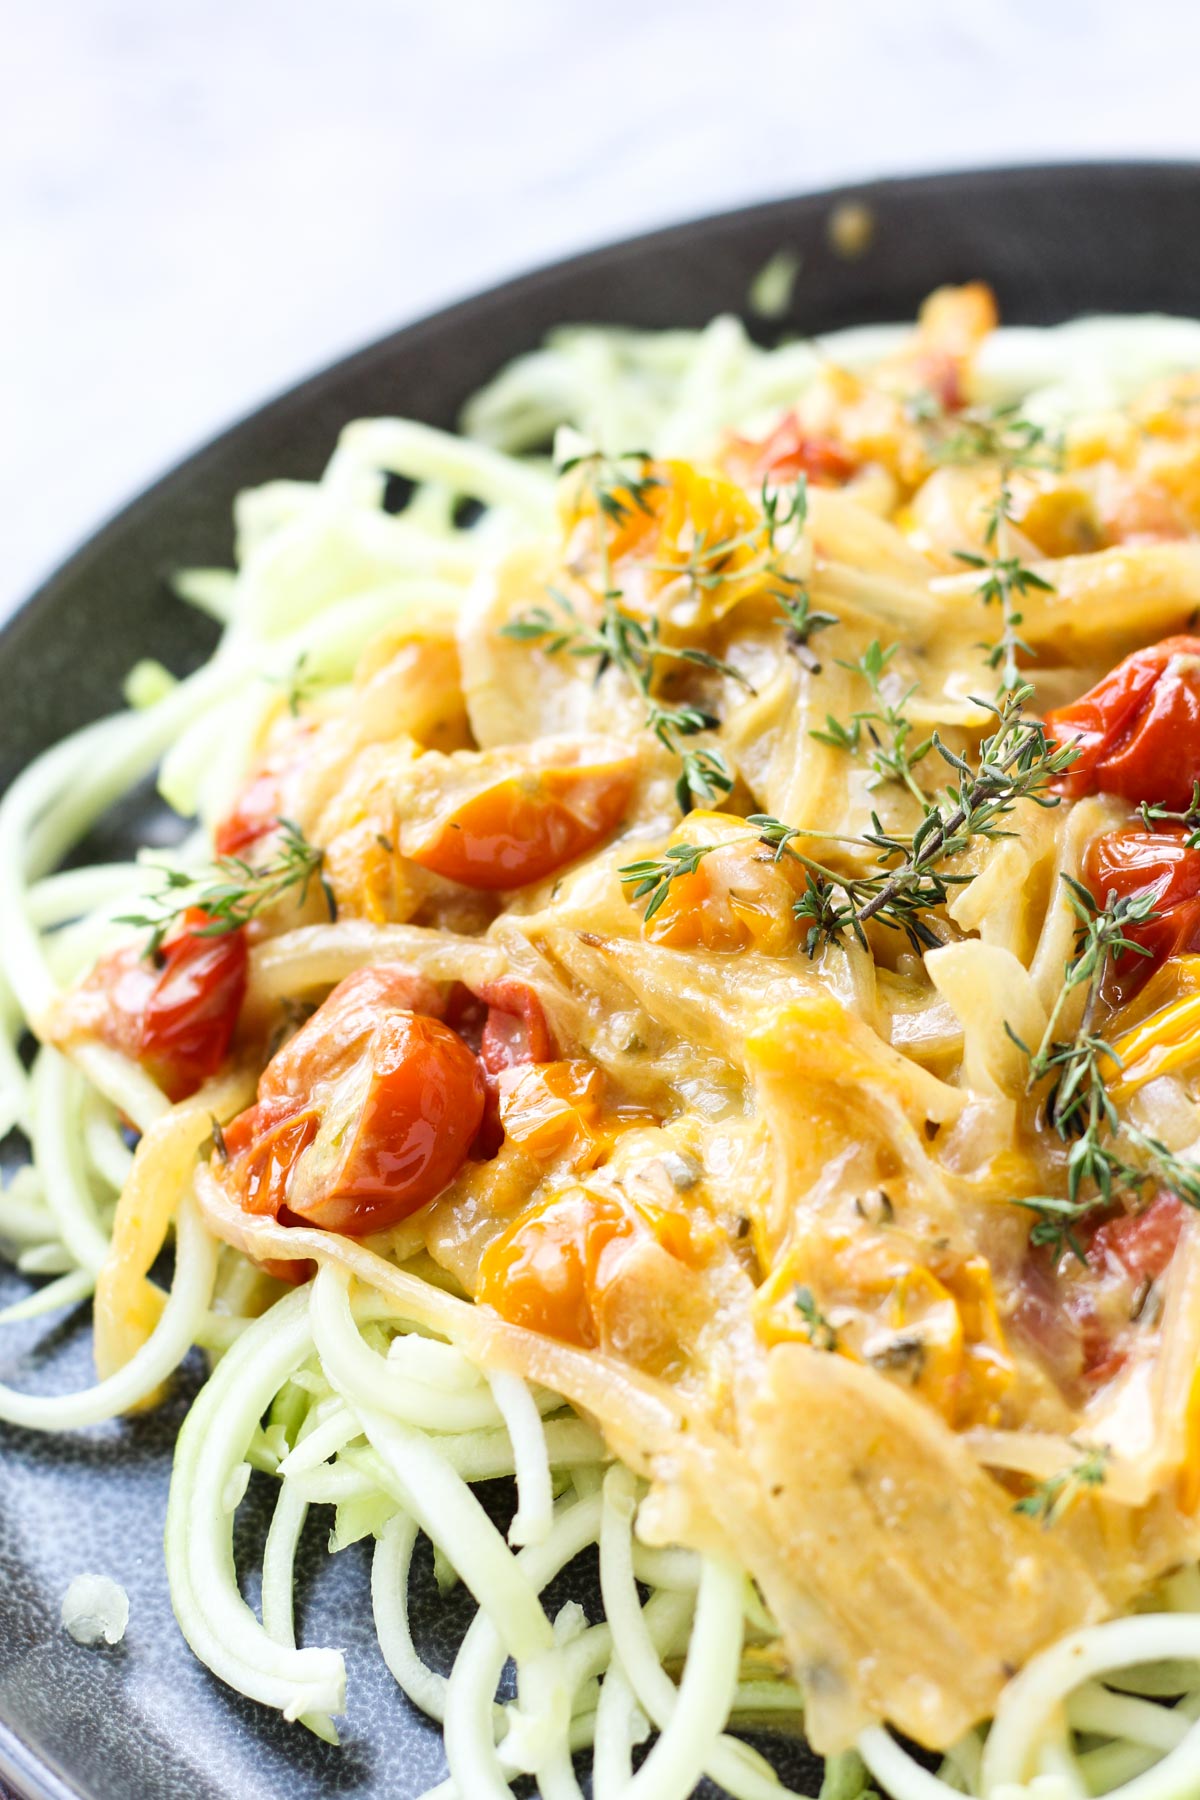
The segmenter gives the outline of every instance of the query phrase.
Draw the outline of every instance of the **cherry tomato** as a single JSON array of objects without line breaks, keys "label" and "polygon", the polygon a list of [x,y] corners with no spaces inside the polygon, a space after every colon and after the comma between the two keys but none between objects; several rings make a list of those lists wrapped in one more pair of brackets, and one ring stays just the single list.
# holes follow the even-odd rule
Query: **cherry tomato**
[{"label": "cherry tomato", "polygon": [[603,1074],[594,1064],[578,1059],[562,1061],[538,1062],[523,1068],[508,1068],[499,1078],[499,1116],[506,1137],[539,1161],[547,1161],[570,1149],[584,1154],[585,1161],[598,1147],[603,1109]]},{"label": "cherry tomato", "polygon": [[163,943],[157,961],[128,946],[103,959],[84,984],[84,993],[99,1003],[88,1015],[88,1023],[108,1043],[145,1067],[173,1102],[187,1098],[217,1071],[230,1049],[245,991],[247,954],[244,930],[205,935],[208,917],[201,909],[191,908]]},{"label": "cherry tomato", "polygon": [[[643,924],[645,940],[677,948],[698,948],[729,953],[752,946],[770,955],[795,950],[800,934],[794,917],[794,903],[804,890],[804,874],[798,862],[788,859],[777,860],[740,817],[716,812],[694,811],[671,836],[669,848],[688,841],[716,847],[691,871],[672,879],[665,900]],[[631,904],[639,905],[632,888],[625,889]]]},{"label": "cherry tomato", "polygon": [[298,1157],[311,1145],[321,1121],[313,1107],[295,1111],[290,1097],[261,1100],[242,1112],[222,1132],[225,1157],[236,1165],[242,1207],[247,1212],[277,1217],[286,1204],[288,1184]]},{"label": "cherry tomato", "polygon": [[730,466],[749,484],[769,479],[781,483],[795,480],[802,475],[815,485],[841,486],[854,475],[861,460],[848,448],[830,437],[803,433],[794,413],[783,416],[770,434],[760,441],[733,438],[727,455]]},{"label": "cherry tomato", "polygon": [[481,1260],[477,1297],[510,1322],[571,1344],[594,1349],[601,1341],[605,1297],[629,1248],[639,1239],[656,1241],[683,1262],[695,1261],[686,1221],[672,1213],[653,1214],[610,1195],[598,1195],[579,1188],[550,1198],[521,1215],[489,1247]]},{"label": "cherry tomato", "polygon": [[481,1038],[480,1053],[486,1070],[491,1077],[518,1064],[550,1062],[558,1056],[557,1047],[538,994],[529,984],[514,978],[507,977],[479,987],[478,998],[488,1006]]},{"label": "cherry tomato", "polygon": [[494,890],[517,888],[545,878],[589,851],[610,834],[622,818],[634,782],[636,760],[619,746],[603,741],[558,748],[558,762],[511,772],[483,785],[424,825],[407,829],[401,838],[404,852],[413,862],[473,889]]},{"label": "cherry tomato", "polygon": [[246,850],[277,827],[280,816],[291,814],[290,791],[296,772],[304,766],[306,743],[316,728],[310,724],[296,727],[251,775],[243,786],[232,810],[216,827],[214,834],[215,849],[219,856],[243,856]]},{"label": "cherry tomato", "polygon": [[1123,827],[1101,835],[1088,846],[1082,868],[1083,881],[1101,905],[1112,891],[1120,897],[1152,896],[1155,914],[1145,922],[1129,925],[1124,934],[1149,954],[1124,951],[1114,958],[1105,986],[1105,997],[1116,1004],[1134,994],[1167,958],[1200,948],[1200,851],[1187,848],[1186,833],[1180,826],[1151,831],[1139,825]]},{"label": "cherry tomato", "polygon": [[1115,1217],[1097,1229],[1086,1254],[1089,1267],[1102,1271],[1113,1262],[1136,1282],[1159,1279],[1170,1265],[1183,1228],[1185,1206],[1175,1194],[1161,1191],[1142,1212]]},{"label": "cherry tomato", "polygon": [[296,1036],[271,1060],[260,1082],[258,1102],[233,1122],[224,1135],[228,1162],[215,1165],[246,1208],[352,1235],[386,1229],[430,1202],[453,1180],[467,1158],[484,1112],[484,1077],[478,1061],[460,1037],[438,1019],[405,1003],[431,997],[424,978],[396,964],[357,971],[340,984]]},{"label": "cherry tomato", "polygon": [[1063,779],[1064,791],[1075,797],[1099,791],[1120,796],[1135,804],[1148,800],[1182,812],[1188,807],[1200,769],[1200,637],[1176,636],[1130,655],[1079,700],[1046,715],[1047,731],[1060,744],[1073,743],[1080,754]]}]

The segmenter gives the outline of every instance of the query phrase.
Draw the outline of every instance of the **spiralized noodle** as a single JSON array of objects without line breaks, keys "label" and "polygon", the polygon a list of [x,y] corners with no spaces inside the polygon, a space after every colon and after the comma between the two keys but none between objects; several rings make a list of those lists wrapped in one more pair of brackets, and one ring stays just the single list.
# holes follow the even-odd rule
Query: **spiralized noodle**
[{"label": "spiralized noodle", "polygon": [[[861,1800],[872,1780],[894,1800],[1187,1799],[1200,1791],[1200,1584],[1194,1514],[1166,1499],[1191,1478],[1197,1321],[1193,1229],[1158,1286],[1164,1374],[1137,1352],[1122,1392],[1067,1413],[1043,1378],[1016,1424],[996,1406],[951,1416],[967,1384],[1014,1381],[1013,1311],[985,1288],[959,1239],[1003,1228],[1010,1266],[1028,1240],[995,1218],[1037,1187],[1019,1125],[1030,1055],[1058,1006],[1078,924],[1061,877],[1079,878],[1090,843],[1127,815],[1101,795],[1046,813],[1024,803],[946,896],[937,941],[803,943],[782,856],[735,861],[748,815],[780,818],[805,852],[915,829],[926,774],[876,781],[862,747],[891,709],[962,757],[995,725],[979,640],[1002,621],[977,603],[989,552],[974,470],[905,471],[922,415],[889,384],[912,352],[909,327],[870,327],[763,351],[728,317],[698,333],[562,328],[468,403],[461,437],[397,418],[348,425],[318,482],[276,482],[238,499],[238,569],[187,571],[176,591],[223,626],[215,657],[183,681],[148,663],[130,674],[130,712],[85,728],[34,762],[0,802],[0,1129],[25,1132],[32,1161],[0,1196],[0,1244],[41,1286],[0,1313],[4,1325],[95,1299],[98,1383],[77,1395],[27,1396],[0,1385],[0,1419],[23,1429],[79,1429],[153,1402],[196,1345],[212,1366],[176,1443],[165,1539],[172,1604],[190,1647],[222,1681],[334,1744],[347,1688],[342,1651],[296,1640],[295,1560],[310,1508],[333,1505],[333,1549],[371,1540],[371,1601],[382,1657],[408,1701],[443,1725],[449,1775],[424,1800],[507,1800],[525,1775],[547,1800],[580,1800],[573,1756],[590,1749],[595,1800],[685,1800],[703,1775],[738,1800],[790,1800],[791,1792],[739,1732],[804,1729],[834,1746],[821,1800]],[[524,1148],[511,1122],[520,1064],[491,1075],[504,1143],[449,1206],[359,1238],[244,1208],[231,1196],[223,1131],[252,1104],[267,1056],[346,978],[384,965],[489,1011],[513,984],[543,997],[547,1033],[580,1054],[531,1061],[591,1070],[624,1096],[619,1131],[537,1189],[538,1204],[634,1193],[620,1230],[639,1233],[600,1340],[574,1339],[471,1299],[533,1188],[540,1115]],[[314,754],[288,794],[320,853],[292,917],[275,901],[248,925],[242,1022],[230,1056],[183,1100],[152,1060],[69,1012],[159,893],[157,858],[60,870],[105,811],[149,774],[194,829],[164,865],[185,888],[251,774],[293,731]],[[660,489],[728,472],[806,406],[807,451],[857,430],[853,470],[811,475],[806,514],[773,576],[826,616],[823,636],[758,615],[736,630],[728,594],[763,520],[730,524],[718,569],[695,523],[633,579],[670,590],[644,641],[673,663],[695,719],[673,738],[663,682],[648,722],[608,648],[573,637],[586,600],[588,507],[558,484],[603,452],[625,471],[591,511],[632,536],[654,512],[629,463]],[[1118,542],[1074,544],[1082,502],[1016,465],[1025,511],[1008,521],[1026,573],[1018,650],[1045,707],[1070,701],[1127,651],[1176,629],[1200,602],[1200,525],[1161,542],[1140,514]],[[984,331],[960,370],[973,402],[1094,444],[1071,469],[1132,467],[1157,428],[1143,392],[1200,365],[1200,323],[1154,318]],[[466,755],[525,793],[545,776],[531,749],[581,741],[621,792],[608,849],[575,851],[494,901],[438,866],[430,768],[451,788]],[[819,1234],[854,1195],[862,1236],[890,1221],[898,1194],[916,1194],[959,1262],[914,1263],[900,1279],[958,1346],[951,1400],[894,1330],[883,1350],[818,1304]],[[422,1536],[479,1607],[447,1677],[423,1660],[408,1615],[414,1553]],[[685,853],[699,829],[714,883],[702,925],[630,895],[629,864]],[[1184,1073],[1148,1083],[1138,1113],[1187,1165],[1200,1138],[1200,1104]],[[278,1484],[262,1555],[261,1613],[243,1599],[233,1558],[235,1516],[252,1478]],[[923,1640],[903,1681],[869,1632],[888,1547]],[[905,1564],[903,1507],[946,1482],[945,1575]],[[972,1639],[969,1550],[987,1539],[1007,1584],[994,1647]],[[605,1619],[547,1607],[546,1587],[581,1554],[598,1555]],[[975,1664],[988,1676],[957,1709],[929,1699],[935,1657]],[[429,726],[400,755],[373,726],[399,695]],[[834,1595],[849,1520],[871,1516],[879,1535]],[[517,1503],[505,1538],[472,1487],[513,1477]],[[1110,470],[1087,492],[1114,516],[1147,500]],[[1101,1496],[1060,1495],[1081,1448],[1100,1457]],[[901,1740],[925,1717],[945,1759],[936,1774]],[[861,656],[891,639],[864,707]],[[702,788],[711,752],[733,758],[729,783]],[[414,485],[400,514],[384,509],[388,474]],[[1011,1501],[1051,1483],[1041,1524]],[[771,1510],[801,1492],[794,1539]],[[703,1180],[715,1198],[670,1236]],[[371,808],[396,792],[394,843]],[[170,1291],[150,1272],[173,1242]]]}]

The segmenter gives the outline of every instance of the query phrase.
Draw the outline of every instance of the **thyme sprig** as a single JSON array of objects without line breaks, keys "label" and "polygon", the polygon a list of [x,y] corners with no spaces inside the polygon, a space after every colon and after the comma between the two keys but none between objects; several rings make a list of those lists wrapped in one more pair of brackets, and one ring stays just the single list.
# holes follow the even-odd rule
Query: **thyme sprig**
[{"label": "thyme sprig", "polygon": [[[1029,1057],[1028,1082],[1030,1092],[1047,1079],[1051,1084],[1044,1103],[1045,1120],[1068,1147],[1066,1194],[1021,1197],[1016,1203],[1038,1215],[1030,1239],[1059,1255],[1068,1249],[1082,1262],[1087,1259],[1076,1228],[1124,1198],[1139,1198],[1147,1181],[1159,1179],[1189,1205],[1200,1208],[1200,1171],[1182,1161],[1160,1140],[1120,1116],[1106,1085],[1113,1069],[1121,1066],[1119,1055],[1096,1027],[1104,981],[1113,959],[1124,954],[1150,955],[1129,932],[1155,918],[1154,895],[1119,896],[1112,891],[1101,905],[1078,880],[1062,876],[1077,924],[1072,957],[1065,966],[1063,984],[1038,1047],[1031,1051],[1006,1024],[1008,1035]],[[1070,1035],[1058,1036],[1064,1009],[1078,988],[1086,990],[1079,1025]]]},{"label": "thyme sprig", "polygon": [[985,533],[986,555],[958,549],[954,554],[958,560],[982,573],[976,592],[985,606],[998,605],[1003,619],[1000,637],[991,646],[984,646],[988,667],[1001,670],[1001,690],[1012,690],[1021,680],[1017,658],[1019,651],[1033,657],[1032,648],[1020,634],[1024,614],[1018,606],[1028,592],[1053,592],[1053,584],[1023,562],[1019,555],[1006,552],[1009,525],[1013,520],[1013,498],[1008,465],[1001,468],[997,499],[989,510]]},{"label": "thyme sprig", "polygon": [[775,591],[774,597],[787,623],[785,638],[788,646],[811,673],[820,674],[821,664],[810,647],[810,640],[817,632],[839,623],[838,616],[826,611],[813,610],[806,583],[797,578],[789,576],[782,578],[787,585]]},{"label": "thyme sprig", "polygon": [[703,859],[719,846],[715,844],[684,844],[667,847],[662,858],[648,858],[623,866],[620,871],[623,884],[633,884],[631,900],[635,902],[649,895],[650,899],[644,915],[646,922],[655,916],[668,897],[672,882],[679,877],[696,873]]},{"label": "thyme sprig", "polygon": [[1106,1445],[1076,1446],[1083,1452],[1075,1463],[1038,1483],[1023,1497],[1014,1503],[1013,1512],[1039,1521],[1046,1530],[1054,1525],[1073,1502],[1086,1491],[1100,1486],[1105,1482],[1110,1451]]},{"label": "thyme sprig", "polygon": [[721,720],[708,710],[691,705],[665,706],[654,691],[661,663],[673,661],[700,667],[730,678],[750,693],[755,691],[745,676],[732,664],[703,649],[663,643],[657,618],[646,623],[621,607],[616,592],[605,596],[599,621],[594,626],[584,619],[567,595],[552,587],[548,591],[557,613],[540,604],[517,615],[501,628],[501,635],[518,642],[538,645],[549,654],[565,653],[578,660],[594,662],[596,681],[611,667],[619,668],[645,705],[644,725],[682,765],[675,792],[681,812],[686,814],[698,804],[712,805],[733,788],[733,776],[721,751],[717,747],[689,749],[680,741],[718,727]]},{"label": "thyme sprig", "polygon": [[650,472],[651,458],[648,451],[633,450],[612,455],[598,451],[586,452],[565,460],[559,467],[563,476],[578,470],[601,515],[617,526],[624,526],[637,510],[652,517],[653,509],[649,496],[662,482]]},{"label": "thyme sprig", "polygon": [[962,465],[995,461],[1011,470],[1022,468],[1058,469],[1062,467],[1064,447],[1061,435],[1023,415],[1020,400],[999,405],[964,408],[954,415],[952,424],[933,448],[938,462]]},{"label": "thyme sprig", "polygon": [[[937,946],[941,940],[923,915],[948,901],[952,888],[972,880],[971,873],[948,867],[979,839],[993,840],[1010,835],[1003,822],[1021,799],[1048,808],[1060,803],[1048,786],[1077,758],[1075,748],[1052,746],[1041,723],[1023,714],[1032,690],[1025,685],[993,702],[980,701],[995,717],[996,729],[982,741],[975,763],[949,749],[935,733],[931,744],[954,774],[940,794],[921,797],[924,816],[916,831],[908,836],[888,834],[873,814],[871,831],[856,839],[798,828],[769,815],[753,814],[746,821],[776,860],[795,860],[805,871],[805,891],[794,901],[794,915],[808,926],[804,947],[809,956],[851,934],[866,949],[866,925],[871,919],[903,933],[916,951]],[[712,847],[680,844],[659,861],[632,864],[620,871],[623,878],[638,883],[640,895],[650,894],[656,911],[673,879],[694,867]],[[852,874],[818,860],[800,845],[820,840],[875,852],[876,868]]]},{"label": "thyme sprig", "polygon": [[333,890],[322,872],[325,850],[309,843],[298,825],[286,818],[276,820],[280,839],[274,857],[260,868],[234,855],[220,858],[206,875],[163,867],[163,884],[149,900],[149,912],[121,916],[117,921],[150,931],[144,954],[158,960],[169,931],[187,910],[196,908],[208,916],[194,931],[197,937],[217,937],[230,934],[295,890],[296,907],[304,905],[314,879],[321,886],[331,921],[338,916]]},{"label": "thyme sprig", "polygon": [[838,1332],[820,1308],[810,1287],[805,1284],[798,1284],[794,1290],[794,1302],[808,1332],[808,1340],[815,1349],[830,1353],[838,1349]]},{"label": "thyme sprig", "polygon": [[[879,848],[881,862],[899,859],[899,865],[859,909],[852,924],[861,940],[863,925],[873,917],[906,931],[912,941],[914,912],[947,902],[950,887],[971,879],[966,873],[948,871],[944,865],[962,855],[978,837],[991,840],[1010,835],[1000,824],[1022,798],[1047,808],[1059,805],[1059,797],[1046,789],[1077,757],[1073,746],[1052,746],[1041,722],[1027,716],[1023,710],[1033,691],[1027,683],[1001,693],[995,703],[976,700],[994,715],[997,728],[981,741],[975,764],[948,748],[935,732],[932,745],[955,774],[941,795],[925,802],[925,816],[910,840],[890,838],[876,829],[869,839]],[[917,941],[928,946],[929,936],[917,933]]]},{"label": "thyme sprig", "polygon": [[1200,780],[1193,782],[1192,798],[1184,811],[1171,810],[1162,805],[1143,802],[1138,810],[1145,826],[1150,830],[1157,823],[1171,823],[1181,825],[1187,833],[1184,846],[1190,850],[1200,847]]},{"label": "thyme sprig", "polygon": [[284,689],[288,712],[292,718],[299,718],[304,707],[319,693],[331,684],[328,678],[309,666],[309,653],[305,651],[300,653],[287,676],[282,678],[268,675],[264,678],[273,685]]},{"label": "thyme sprig", "polygon": [[1001,671],[1002,688],[1009,691],[1019,685],[1018,653],[1035,654],[1020,633],[1024,618],[1019,606],[1028,592],[1053,592],[1053,586],[1012,551],[1009,528],[1015,521],[1012,477],[1018,469],[1062,467],[1062,440],[1038,423],[1023,416],[1017,403],[999,407],[968,409],[957,416],[954,431],[941,442],[935,453],[939,461],[958,464],[995,461],[998,465],[998,492],[988,511],[984,534],[985,554],[962,550],[954,552],[958,560],[982,573],[976,592],[985,606],[998,605],[1004,618],[999,639],[985,649],[988,666]]},{"label": "thyme sprig", "polygon": [[932,736],[910,746],[913,727],[903,709],[917,688],[916,682],[894,698],[887,697],[883,685],[885,675],[900,646],[894,643],[886,649],[875,639],[855,661],[838,659],[838,665],[863,678],[876,704],[852,713],[848,726],[827,713],[825,728],[811,730],[811,736],[836,748],[857,754],[866,739],[868,747],[868,762],[873,772],[872,787],[892,780],[904,785],[922,806],[927,798],[912,773],[935,745]]}]

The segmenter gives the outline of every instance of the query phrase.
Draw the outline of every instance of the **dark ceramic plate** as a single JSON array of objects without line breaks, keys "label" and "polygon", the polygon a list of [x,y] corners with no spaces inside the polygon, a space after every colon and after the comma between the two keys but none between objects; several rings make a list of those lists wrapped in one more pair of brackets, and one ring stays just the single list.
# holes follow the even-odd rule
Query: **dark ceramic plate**
[{"label": "dark ceramic plate", "polygon": [[[408,328],[312,379],[237,426],[166,477],[76,553],[1,636],[0,788],[47,744],[119,704],[121,678],[137,656],[156,656],[181,673],[208,655],[214,632],[198,615],[168,598],[163,576],[179,565],[229,562],[232,501],[238,489],[274,476],[315,477],[348,419],[393,411],[449,427],[466,397],[503,363],[564,320],[700,326],[719,310],[741,311],[752,275],[782,246],[803,256],[791,314],[774,329],[807,332],[907,316],[935,285],[980,275],[995,285],[1006,321],[1050,322],[1084,311],[1200,311],[1200,166],[1092,166],[961,174],[897,182],[787,201],[679,227],[537,273]],[[198,1375],[193,1368],[163,1412],[59,1440],[0,1430],[0,1771],[27,1796],[100,1800],[254,1800],[286,1793],[293,1800],[333,1793],[409,1800],[444,1772],[440,1734],[399,1696],[373,1644],[364,1547],[326,1558],[320,1508],[310,1527],[300,1624],[305,1641],[346,1647],[350,1706],[339,1751],[219,1687],[189,1654],[172,1621],[160,1551],[171,1444]],[[4,1337],[0,1375],[17,1384],[75,1387],[91,1379],[86,1309],[62,1323]],[[71,1577],[84,1569],[110,1573],[128,1589],[132,1611],[125,1643],[111,1652],[77,1649],[59,1627],[60,1599]],[[418,1572],[417,1637],[433,1660],[447,1667],[470,1607],[438,1602],[427,1562]],[[845,197],[866,201],[876,220],[870,248],[857,261],[838,258],[828,232],[831,208]],[[105,831],[107,849],[133,846],[148,810],[129,809]],[[781,1773],[801,1787],[814,1783],[811,1760],[793,1744],[776,1750]],[[252,1492],[244,1539],[249,1592],[266,1496]],[[558,1585],[595,1610],[594,1570],[577,1567]]]}]

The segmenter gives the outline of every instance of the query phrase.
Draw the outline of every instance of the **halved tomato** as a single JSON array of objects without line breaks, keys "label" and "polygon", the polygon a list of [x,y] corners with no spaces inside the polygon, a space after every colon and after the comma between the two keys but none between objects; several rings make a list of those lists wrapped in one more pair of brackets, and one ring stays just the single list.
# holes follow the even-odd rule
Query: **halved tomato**
[{"label": "halved tomato", "polygon": [[1060,745],[1073,744],[1079,754],[1061,782],[1065,792],[1075,797],[1102,791],[1135,803],[1150,802],[1183,812],[1191,802],[1195,782],[1200,778],[1200,637],[1174,636],[1129,655],[1081,698],[1046,715],[1047,732]]},{"label": "halved tomato", "polygon": [[402,828],[401,847],[410,860],[464,886],[488,891],[516,888],[541,880],[593,849],[617,827],[625,810],[636,774],[636,757],[623,746],[606,739],[547,739],[506,767],[493,756],[464,756],[455,762],[452,793],[427,821],[410,822]]},{"label": "halved tomato", "polygon": [[292,1218],[351,1236],[392,1226],[435,1198],[455,1177],[466,1160],[482,1118],[485,1092],[481,1065],[461,1038],[438,1018],[413,1010],[409,1002],[430,999],[430,985],[417,973],[399,965],[380,965],[348,976],[268,1066],[260,1082],[258,1102],[232,1122],[224,1134],[225,1160],[217,1154],[213,1167],[247,1210]]},{"label": "halved tomato", "polygon": [[686,1221],[680,1215],[639,1207],[623,1199],[579,1188],[554,1196],[519,1215],[485,1252],[480,1265],[477,1299],[492,1306],[505,1320],[568,1343],[594,1349],[601,1341],[604,1299],[625,1254],[640,1237],[655,1241],[679,1260],[693,1266],[698,1260]]},{"label": "halved tomato", "polygon": [[156,959],[129,945],[102,959],[82,985],[80,1016],[103,1040],[143,1065],[174,1103],[189,1096],[217,1071],[230,1049],[246,988],[247,950],[243,929],[209,935],[210,918],[200,909],[191,907],[164,941]]}]

